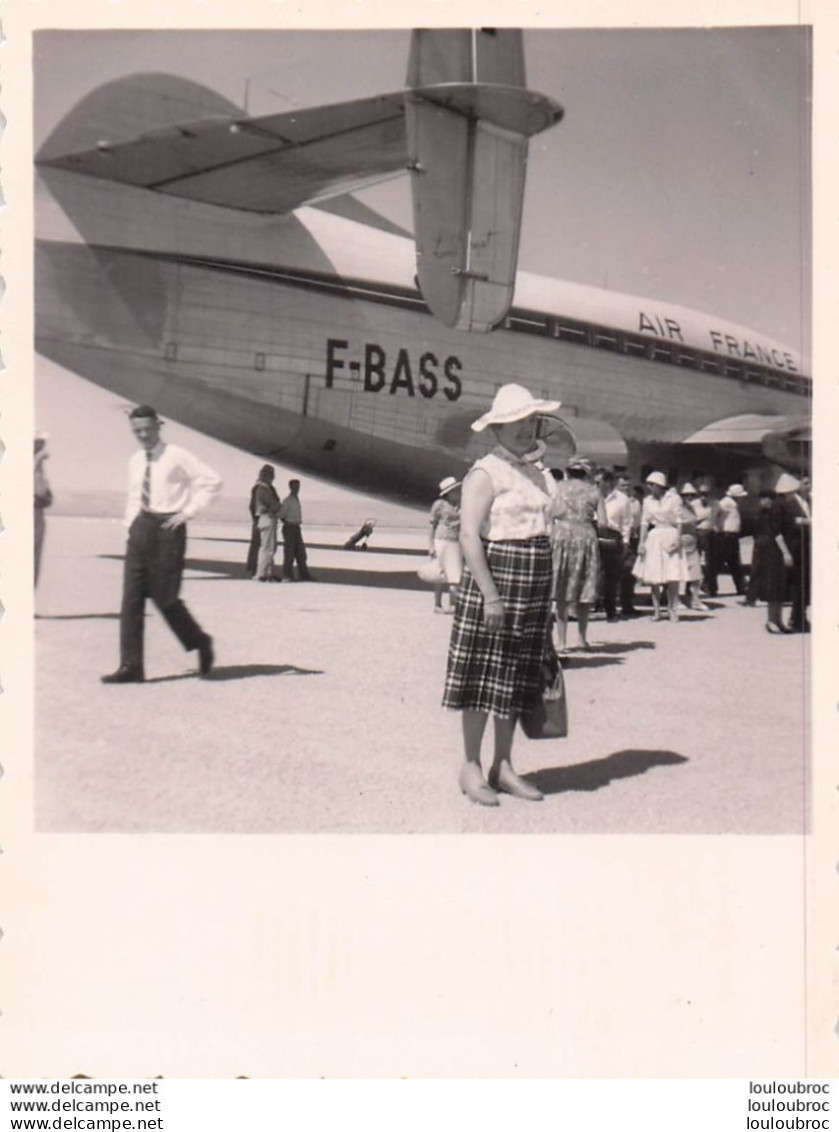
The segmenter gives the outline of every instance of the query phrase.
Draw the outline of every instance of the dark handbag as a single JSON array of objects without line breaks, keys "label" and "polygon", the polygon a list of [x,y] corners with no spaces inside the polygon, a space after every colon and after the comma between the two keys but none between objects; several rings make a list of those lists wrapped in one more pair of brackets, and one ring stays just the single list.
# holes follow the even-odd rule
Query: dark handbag
[{"label": "dark handbag", "polygon": [[534,705],[521,713],[520,722],[525,735],[530,739],[551,739],[568,737],[568,716],[566,691],[561,663],[551,644],[542,665],[543,687],[541,699]]}]

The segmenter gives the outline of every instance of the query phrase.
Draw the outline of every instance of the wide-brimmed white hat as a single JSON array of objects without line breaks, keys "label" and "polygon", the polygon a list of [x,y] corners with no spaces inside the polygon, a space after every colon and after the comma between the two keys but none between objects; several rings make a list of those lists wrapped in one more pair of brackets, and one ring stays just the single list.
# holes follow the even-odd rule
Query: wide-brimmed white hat
[{"label": "wide-brimmed white hat", "polygon": [[460,482],[454,476],[448,476],[439,482],[439,495],[442,496],[446,494],[455,488],[460,486]]},{"label": "wide-brimmed white hat", "polygon": [[648,484],[654,484],[663,487],[667,487],[667,480],[665,475],[661,472],[657,471],[652,471],[646,478],[645,482]]},{"label": "wide-brimmed white hat", "polygon": [[560,408],[561,402],[534,398],[527,389],[516,383],[508,383],[499,388],[495,395],[491,409],[471,424],[471,429],[476,432],[483,431],[487,426],[512,423],[536,414],[551,415]]},{"label": "wide-brimmed white hat", "polygon": [[735,498],[744,497],[748,494],[742,484],[736,483],[730,486],[727,491],[727,495]]},{"label": "wide-brimmed white hat", "polygon": [[690,483],[685,483],[680,490],[681,495],[698,495],[698,492],[694,486]]},{"label": "wide-brimmed white hat", "polygon": [[774,488],[775,493],[782,494],[791,493],[797,491],[800,486],[800,482],[796,477],[789,473],[784,472],[779,477]]}]

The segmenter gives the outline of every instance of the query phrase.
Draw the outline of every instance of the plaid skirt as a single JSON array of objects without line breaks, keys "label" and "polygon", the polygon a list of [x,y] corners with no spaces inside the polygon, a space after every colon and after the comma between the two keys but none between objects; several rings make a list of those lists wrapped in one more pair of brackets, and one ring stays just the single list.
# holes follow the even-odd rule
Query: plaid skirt
[{"label": "plaid skirt", "polygon": [[490,633],[483,624],[484,600],[469,568],[465,565],[457,600],[449,648],[443,706],[455,709],[473,709],[506,718],[515,717],[539,700],[542,690],[541,667],[549,625],[552,581],[551,543],[545,535],[531,539],[483,543],[490,571],[505,608],[505,623],[501,630]]}]

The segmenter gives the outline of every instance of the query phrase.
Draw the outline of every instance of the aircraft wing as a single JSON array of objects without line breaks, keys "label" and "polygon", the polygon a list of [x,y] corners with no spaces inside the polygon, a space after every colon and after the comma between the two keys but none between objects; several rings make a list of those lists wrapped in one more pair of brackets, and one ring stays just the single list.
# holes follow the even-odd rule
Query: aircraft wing
[{"label": "aircraft wing", "polygon": [[[405,169],[407,163],[404,92],[256,118],[245,117],[224,99],[211,106],[201,101],[204,91],[182,80],[174,98],[170,79],[166,86],[160,76],[143,75],[106,84],[78,106],[47,141],[38,156],[38,164],[220,206],[262,213],[284,214],[304,204],[349,192]],[[211,109],[211,117],[171,120],[188,108]],[[98,137],[93,141],[90,123],[97,123]],[[85,133],[79,132],[79,121],[89,123]],[[138,129],[144,121],[155,128]]]},{"label": "aircraft wing", "polygon": [[801,415],[773,415],[752,413],[739,415],[713,422],[686,438],[683,443],[693,445],[702,444],[728,447],[741,450],[758,449],[770,460],[784,467],[801,472],[808,471],[811,457],[811,423],[809,417]]}]

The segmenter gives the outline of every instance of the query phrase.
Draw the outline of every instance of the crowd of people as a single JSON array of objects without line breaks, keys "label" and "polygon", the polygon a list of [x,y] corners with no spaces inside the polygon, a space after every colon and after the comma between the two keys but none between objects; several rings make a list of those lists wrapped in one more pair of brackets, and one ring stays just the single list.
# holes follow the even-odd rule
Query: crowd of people
[{"label": "crowd of people", "polygon": [[[589,611],[599,606],[609,621],[642,615],[635,605],[636,586],[649,587],[653,620],[679,621],[683,601],[690,610],[709,611],[704,598],[717,596],[719,574],[728,574],[744,605],[766,602],[766,630],[773,635],[809,631],[811,503],[809,478],[780,473],[773,488],[752,501],[743,484],[733,483],[718,500],[709,482],[670,484],[664,471],[651,470],[642,487],[632,487],[627,476],[574,457],[563,470],[544,467],[545,444],[539,440],[540,420],[555,413],[560,403],[536,398],[516,383],[498,390],[490,409],[471,425],[474,431],[491,430],[496,445],[475,463],[461,485],[451,476],[443,481],[431,515],[431,552],[442,557],[458,538],[464,560],[459,585],[452,578],[460,560],[451,553],[445,577],[455,607],[442,705],[462,712],[464,758],[459,777],[460,790],[477,804],[498,806],[500,791],[529,800],[540,800],[541,792],[512,769],[511,752],[516,721],[541,696],[545,659],[554,639],[561,658],[566,652],[569,614],[575,610],[579,648],[588,651]],[[490,714],[494,722],[494,754],[486,777],[481,764],[482,740]],[[754,539],[751,568],[744,571],[739,542],[748,534]],[[787,623],[781,617],[786,602],[791,610]],[[434,608],[442,608],[438,591]]]}]

